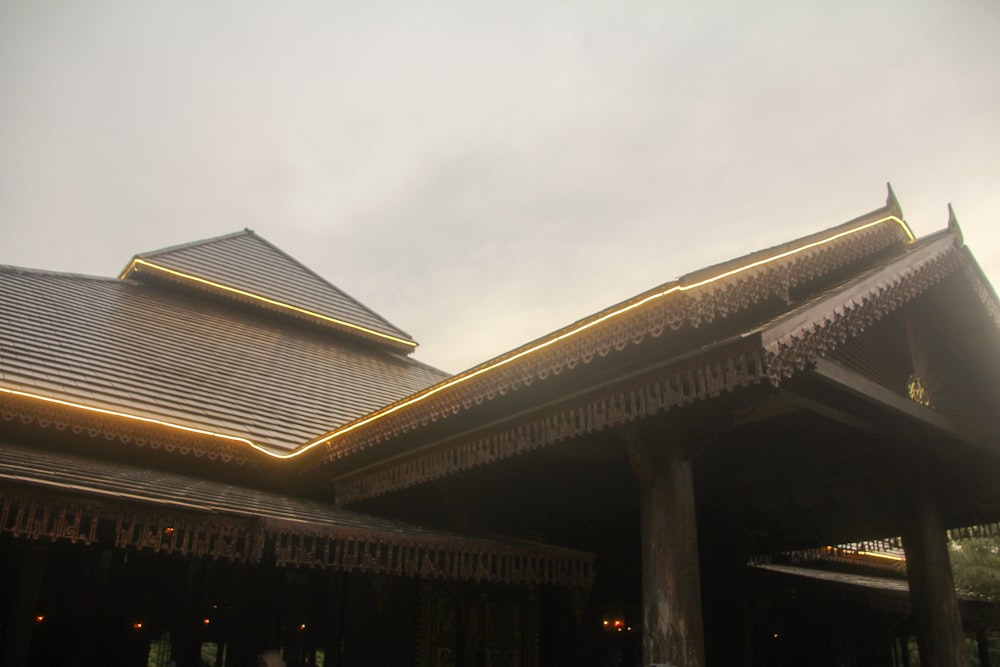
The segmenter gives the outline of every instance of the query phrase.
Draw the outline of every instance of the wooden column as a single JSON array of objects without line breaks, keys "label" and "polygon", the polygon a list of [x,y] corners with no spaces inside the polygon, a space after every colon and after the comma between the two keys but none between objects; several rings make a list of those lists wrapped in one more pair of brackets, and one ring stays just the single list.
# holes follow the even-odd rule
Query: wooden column
[{"label": "wooden column", "polygon": [[927,489],[921,489],[912,495],[912,505],[903,515],[902,527],[912,610],[917,623],[917,635],[921,664],[939,667],[955,667],[967,665],[969,658],[965,642],[949,558],[945,529],[935,500]]},{"label": "wooden column", "polygon": [[629,456],[640,487],[643,617],[643,664],[677,667],[701,667],[705,664],[694,491],[691,463],[676,443],[661,443],[654,445],[630,437]]}]

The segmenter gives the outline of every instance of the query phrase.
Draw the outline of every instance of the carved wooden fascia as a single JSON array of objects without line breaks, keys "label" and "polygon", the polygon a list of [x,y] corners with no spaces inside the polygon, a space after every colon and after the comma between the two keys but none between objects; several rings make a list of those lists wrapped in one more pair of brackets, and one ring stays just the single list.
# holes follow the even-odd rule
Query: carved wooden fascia
[{"label": "carved wooden fascia", "polygon": [[123,419],[110,415],[67,408],[54,403],[29,399],[3,393],[0,397],[0,420],[20,423],[91,438],[101,438],[110,443],[130,444],[157,450],[244,465],[253,461],[247,448],[234,443],[175,429],[162,428],[133,420]]},{"label": "carved wooden fascia", "polygon": [[348,526],[326,526],[306,522],[189,512],[168,508],[158,508],[142,502],[91,500],[5,484],[0,490],[0,533],[31,541],[71,542],[87,545],[99,542],[98,524],[103,521],[113,525],[114,548],[159,554],[259,564],[266,553],[273,553],[276,565],[328,569],[347,572],[512,584],[542,584],[588,588],[594,579],[594,554],[541,544],[479,540],[456,535],[420,533],[418,529],[382,530]]},{"label": "carved wooden fascia", "polygon": [[374,465],[335,479],[334,485],[337,504],[348,504],[488,464],[583,435],[618,427],[685,405],[758,384],[767,378],[762,355],[755,339],[736,341],[711,354],[678,362],[637,378],[602,389],[571,401],[492,428],[458,436],[413,453]]},{"label": "carved wooden fascia", "polygon": [[[411,409],[405,409],[372,422],[324,446],[323,460],[333,461],[426,425],[461,413],[486,402],[572,369],[683,328],[697,328],[742,311],[769,298],[787,296],[790,289],[864,258],[876,255],[893,246],[901,246],[908,238],[898,224],[879,224],[831,243],[806,250],[781,260],[750,269],[687,292],[677,292],[650,302],[565,340],[561,340],[544,349],[441,392]],[[655,290],[631,300],[638,303]],[[693,284],[700,278],[699,274],[688,279]],[[594,315],[597,320],[610,311]]]},{"label": "carved wooden fascia", "polygon": [[817,359],[828,354],[847,341],[860,335],[873,323],[917,297],[964,265],[967,259],[949,235],[903,259],[870,273],[850,287],[797,309],[768,325],[761,333],[768,379],[775,386],[793,375],[806,369]]}]

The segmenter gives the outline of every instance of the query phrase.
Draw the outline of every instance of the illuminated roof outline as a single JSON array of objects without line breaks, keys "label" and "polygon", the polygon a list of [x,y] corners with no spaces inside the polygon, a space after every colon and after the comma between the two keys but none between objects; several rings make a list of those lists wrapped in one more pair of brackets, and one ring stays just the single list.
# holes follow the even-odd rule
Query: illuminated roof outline
[{"label": "illuminated roof outline", "polygon": [[249,229],[239,232],[136,255],[120,275],[121,280],[136,276],[183,284],[210,291],[218,295],[302,319],[404,352],[410,352],[418,345],[409,335]]},{"label": "illuminated roof outline", "polygon": [[[890,193],[889,206],[850,222],[804,238],[700,271],[653,289],[575,323],[494,359],[334,429],[305,443],[289,452],[277,453],[249,440],[157,420],[157,424],[167,427],[199,432],[207,436],[224,438],[230,441],[239,441],[275,459],[295,458],[320,445],[330,442],[388,416],[418,405],[435,395],[504,367],[639,308],[673,294],[722,285],[746,272],[816,249],[881,225],[891,225],[907,244],[915,239],[907,224],[893,212],[899,209]],[[63,406],[149,422],[146,418],[57,399],[32,392],[20,391],[19,396],[59,404]]]},{"label": "illuminated roof outline", "polygon": [[[314,326],[299,326],[295,321],[210,298],[200,292],[139,280],[122,280],[0,266],[0,386],[47,399],[33,407],[20,396],[3,390],[4,404],[17,405],[16,414],[50,412],[57,407],[65,424],[76,423],[75,411],[90,424],[100,419],[110,430],[135,432],[126,425],[141,426],[155,440],[154,426],[170,439],[196,437],[232,451],[232,443],[244,439],[274,450],[289,451],[330,428],[347,423],[443,379],[447,374],[386,346],[373,345]],[[223,441],[209,433],[230,436]]]}]

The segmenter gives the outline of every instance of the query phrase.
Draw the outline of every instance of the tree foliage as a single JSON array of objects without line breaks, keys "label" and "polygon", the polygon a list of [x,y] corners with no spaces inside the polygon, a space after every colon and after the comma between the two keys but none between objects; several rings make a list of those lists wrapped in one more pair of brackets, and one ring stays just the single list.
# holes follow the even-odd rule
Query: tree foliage
[{"label": "tree foliage", "polygon": [[985,600],[1000,602],[1000,538],[993,537],[989,538],[974,538],[958,540],[951,543],[950,555],[956,588],[962,593]]}]

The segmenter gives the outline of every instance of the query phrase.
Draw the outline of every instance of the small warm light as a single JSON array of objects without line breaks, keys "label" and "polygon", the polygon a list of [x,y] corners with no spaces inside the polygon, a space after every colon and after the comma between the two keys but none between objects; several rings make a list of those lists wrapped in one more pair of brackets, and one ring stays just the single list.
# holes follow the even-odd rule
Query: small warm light
[{"label": "small warm light", "polygon": [[205,625],[209,625],[211,622],[212,621],[208,618],[204,618],[203,620],[203,624]]},{"label": "small warm light", "polygon": [[907,381],[907,392],[910,399],[915,402],[926,407],[931,407],[931,402],[929,396],[921,378],[915,374],[911,374]]},{"label": "small warm light", "polygon": [[628,626],[627,629],[628,632],[631,632],[632,631],[632,627],[630,626]]},{"label": "small warm light", "polygon": [[615,620],[614,622],[614,626],[617,628],[619,628],[623,625],[623,621],[619,620]]},{"label": "small warm light", "polygon": [[144,627],[142,622],[137,622],[133,623],[132,628],[135,630],[140,630]]},{"label": "small warm light", "polygon": [[299,629],[300,631],[304,631],[306,629],[306,625],[304,623],[299,625]]},{"label": "small warm light", "polygon": [[773,638],[777,639],[778,637],[779,639],[779,634],[777,633],[773,633]]},{"label": "small warm light", "polygon": [[39,623],[44,622],[46,617],[42,614],[40,614],[35,617],[35,621]]},{"label": "small warm light", "polygon": [[168,527],[163,530],[164,535],[171,535],[175,532],[175,528],[171,527]]},{"label": "small warm light", "polygon": [[603,623],[603,624],[605,627],[609,626],[610,622],[608,620],[604,620]]}]

